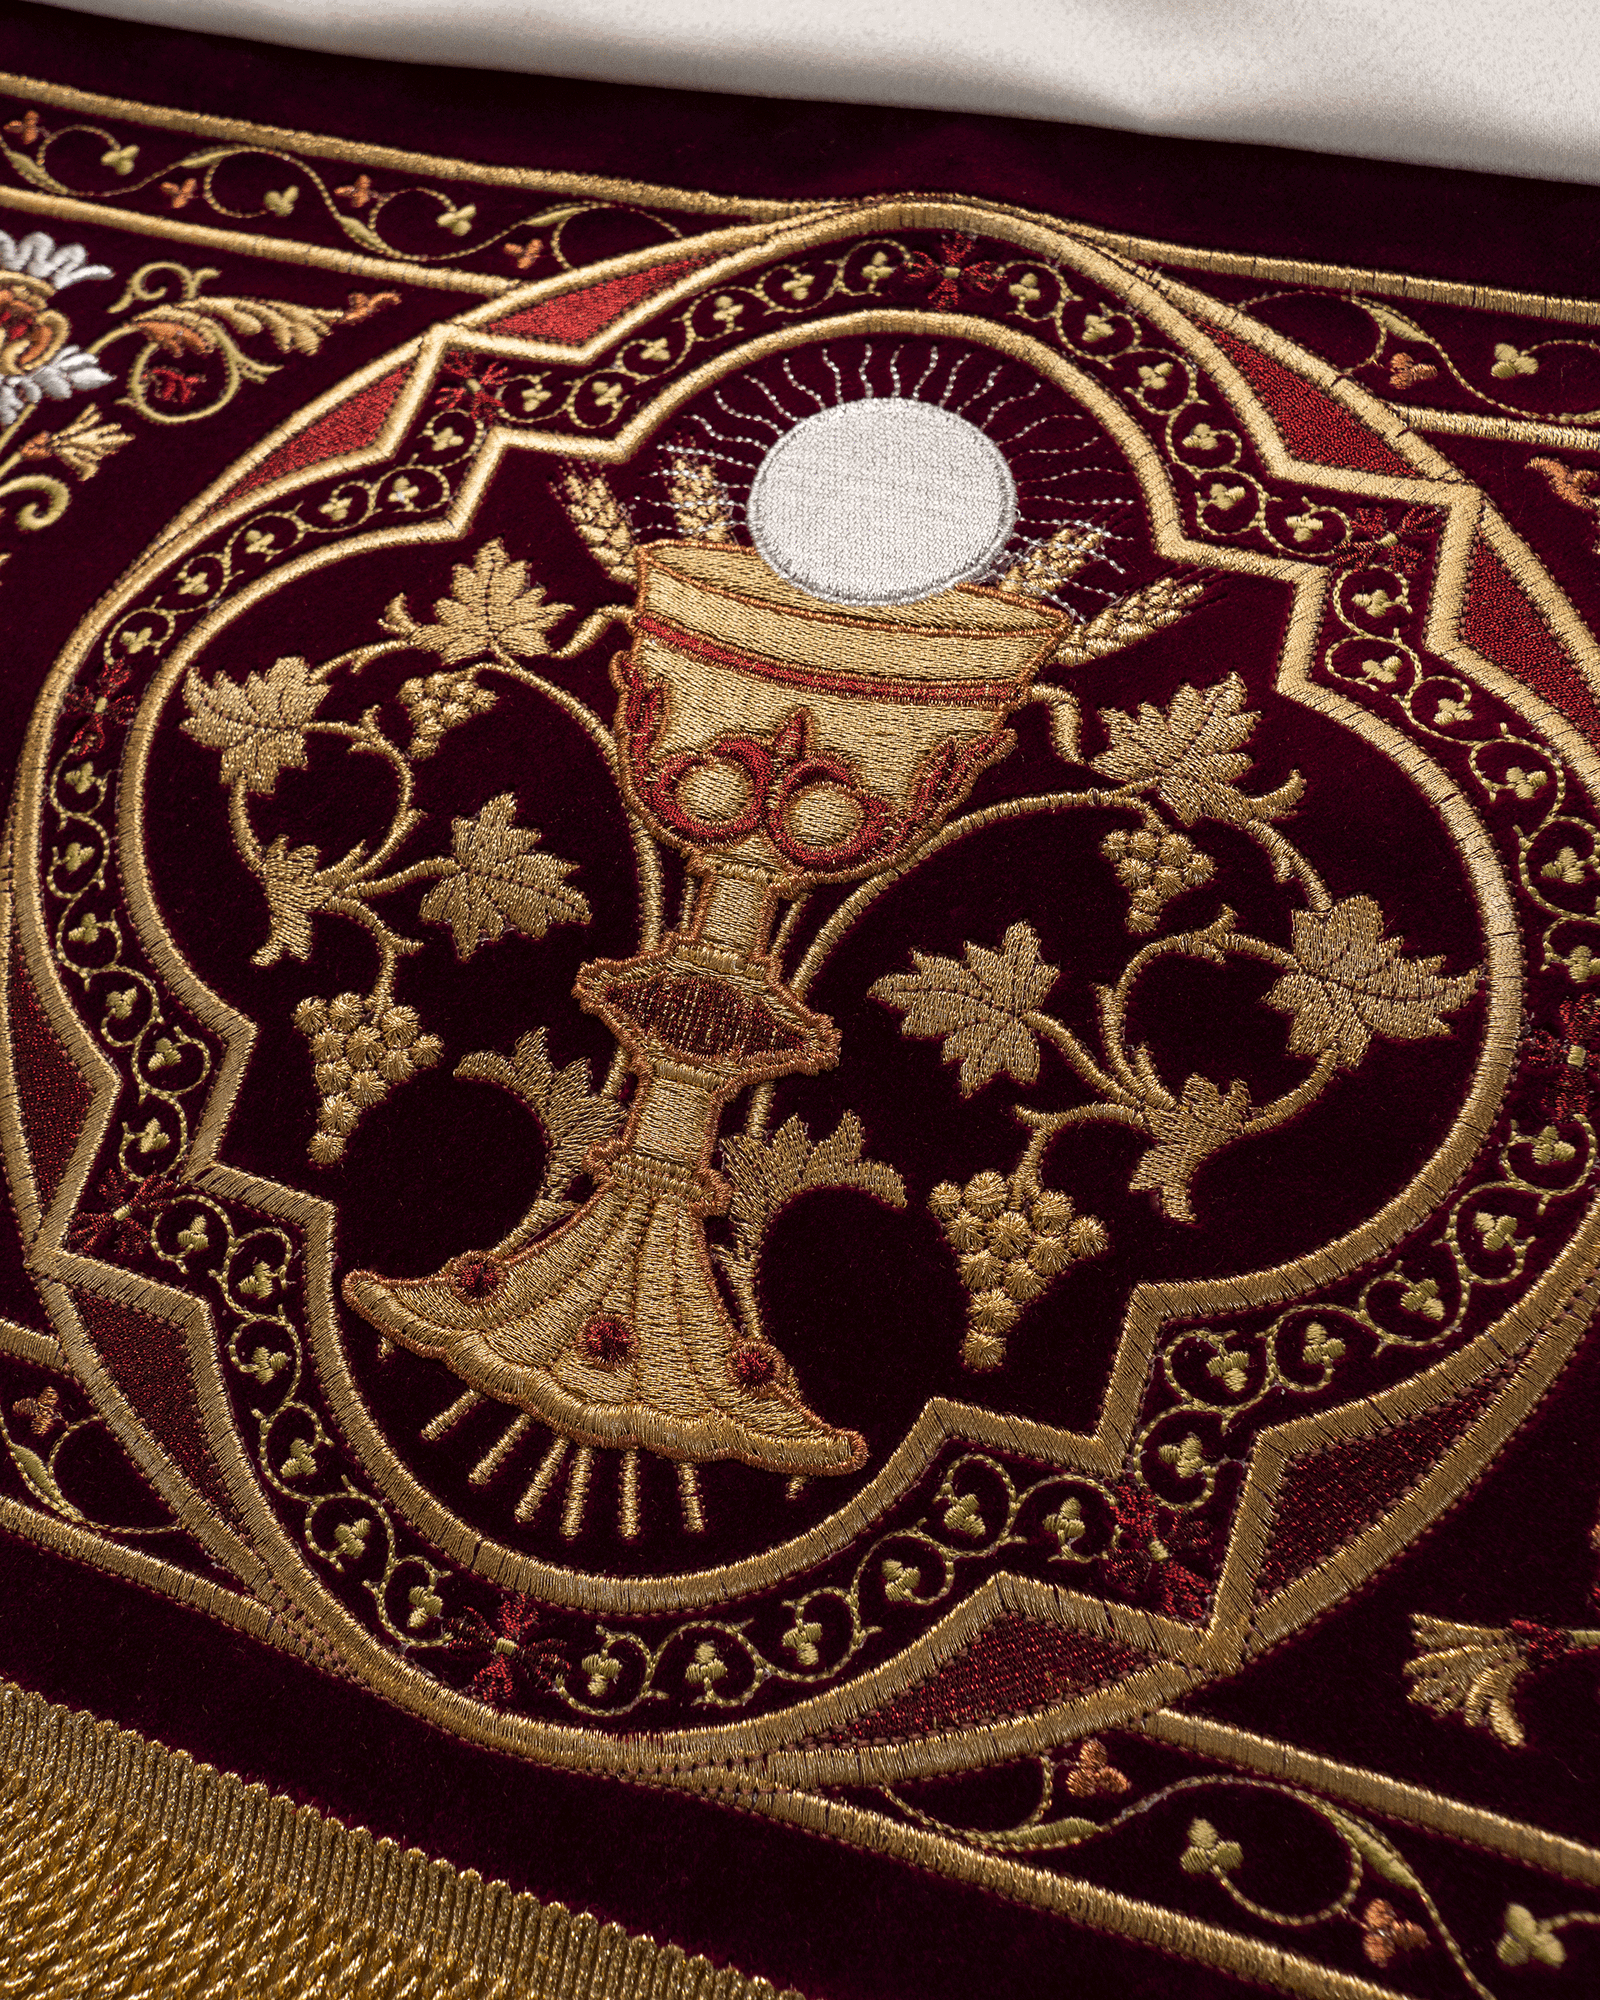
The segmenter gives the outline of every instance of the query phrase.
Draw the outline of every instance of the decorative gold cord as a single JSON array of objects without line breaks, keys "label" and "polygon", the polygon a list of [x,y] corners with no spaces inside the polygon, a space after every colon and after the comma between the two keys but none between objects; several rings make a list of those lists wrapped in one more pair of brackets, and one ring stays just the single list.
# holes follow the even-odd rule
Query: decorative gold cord
[{"label": "decorative gold cord", "polygon": [[703,2000],[800,2000],[769,1985],[551,1903],[334,1821],[153,1741],[7,1684],[0,1692],[0,1981],[5,1991],[99,2000],[149,2000],[180,1992],[186,2000],[222,2000],[243,1990],[280,2000],[334,1989],[348,2000],[636,2000]]}]

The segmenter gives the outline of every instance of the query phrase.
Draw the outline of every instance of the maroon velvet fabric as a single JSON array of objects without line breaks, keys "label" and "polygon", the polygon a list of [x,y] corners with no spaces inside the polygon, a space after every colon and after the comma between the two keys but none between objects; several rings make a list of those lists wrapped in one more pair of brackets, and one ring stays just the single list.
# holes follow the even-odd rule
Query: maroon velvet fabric
[{"label": "maroon velvet fabric", "polygon": [[[381,1833],[826,2000],[902,2000],[988,1991],[1222,1999],[1238,1982],[875,1856],[668,1791],[546,1770],[460,1742],[377,1698],[128,1584],[8,1538],[0,1542],[0,1673]],[[789,199],[920,189],[972,195],[1175,243],[1562,294],[1592,291],[1600,190],[979,117],[753,100],[348,61],[123,25],[0,0],[0,70],[130,99],[465,158]],[[1590,1343],[1468,1500],[1351,1601],[1199,1700],[1204,1714],[1593,1842],[1600,1749],[1592,1672],[1562,1661],[1518,1694],[1532,1747],[1519,1754],[1370,1690],[1398,1681],[1415,1609],[1480,1624],[1586,1622],[1600,1364]],[[905,1041],[888,1009],[860,1008],[842,1068],[806,1083],[805,1114],[819,1133],[854,1108],[918,1192],[905,1214],[829,1194],[775,1231],[766,1282],[776,1317],[871,1328],[878,1351],[916,1351],[925,1301],[901,1289],[897,1258],[938,1259],[927,1185],[988,1166],[1012,1130],[1003,1107],[980,1098],[959,1111],[926,1043]],[[1108,1211],[1119,1254],[1082,1276],[1084,1318],[1105,1321],[1134,1271],[1179,1280],[1296,1254],[1359,1220],[1430,1153],[1472,1067],[1481,1021],[1471,1002],[1457,1038],[1376,1050],[1361,1085],[1311,1113],[1321,1175],[1306,1170],[1305,1137],[1212,1166],[1204,1199],[1240,1219],[1226,1242],[1162,1228],[1142,1197]],[[72,524],[19,552],[1,584],[0,746],[13,758],[48,668],[92,601],[239,452],[350,373],[431,324],[450,294],[408,290],[385,314],[262,384],[179,450],[144,455],[137,488],[103,477],[74,492]],[[230,1164],[305,1184],[301,1039],[289,1024],[302,968],[253,969],[239,942],[260,920],[238,883],[219,896],[213,858],[229,837],[213,753],[168,730],[153,755],[152,865],[175,938],[213,991],[267,1025],[230,1131]],[[469,1122],[444,1115],[445,1070],[410,1085],[381,1145],[365,1132],[332,1176],[346,1263],[420,1275],[454,1252],[487,1157],[508,1161],[482,1241],[516,1222],[536,1165],[525,1118],[487,1089]],[[1403,860],[1383,882],[1384,907],[1415,951],[1470,957],[1470,914],[1452,902],[1449,843],[1415,796],[1322,716],[1278,713],[1254,746],[1258,790],[1298,769],[1342,775],[1347,790],[1313,788],[1301,821],[1343,895],[1361,888],[1375,847]],[[955,954],[969,937],[995,944],[993,884],[954,861],[930,865],[909,908],[851,939],[812,999],[840,1009],[916,949]],[[1235,576],[1182,629],[1145,642],[1141,698],[1165,702],[1200,662],[1264,688],[1282,623],[1278,585]],[[413,580],[411,552],[338,568],[241,619],[212,667],[316,649],[334,624],[363,629]],[[631,891],[618,833],[552,784],[536,816],[553,850],[579,860],[596,923],[540,949],[539,986],[564,995],[581,959],[630,951]],[[1450,437],[1440,447],[1504,507],[1587,617],[1600,610],[1590,521],[1526,472],[1527,446]],[[859,1411],[874,1453],[894,1442],[928,1395],[963,1393],[955,1358],[886,1374],[868,1343],[838,1337],[807,1358],[806,1389],[821,1408]],[[517,945],[465,984],[442,958],[418,994],[477,1047],[507,1047],[525,1021],[531,958]],[[582,605],[595,587],[540,475],[510,467],[478,530],[539,536],[551,595]],[[1108,1357],[1091,1355],[1064,1381],[1056,1352],[1018,1339],[1012,1407],[1047,1422],[1091,1424]],[[1489,1958],[1502,1885],[1465,1846],[1436,1842],[1434,1893]],[[351,1347],[375,1409],[411,1432],[438,1406],[428,1363],[380,1355],[370,1328]],[[1274,324],[1373,389],[1338,299],[1288,285]],[[531,708],[474,758],[478,793],[515,786],[531,748],[557,771],[575,753]],[[814,1491],[797,1515],[754,1477],[699,1553],[713,1563],[829,1504]],[[1071,867],[1088,832],[1024,821],[991,849],[992,865],[1021,882]],[[1044,941],[1045,957],[1114,975],[1120,913],[1072,911]],[[359,772],[332,805],[286,787],[282,827],[336,846],[370,806]],[[926,1810],[1005,1816],[1015,1772],[922,1790]],[[0,1311],[35,1326],[42,1316],[12,1227],[0,1245]],[[1141,1784],[1173,1783],[1185,1771],[1162,1746],[1113,1733],[1109,1752]],[[1050,781],[1051,755],[1037,733],[1004,766],[1006,794]],[[1156,1871],[1130,1839],[1095,1880],[1149,1896]],[[51,1069],[48,1029],[15,984],[12,1019],[41,1077]],[[604,1064],[611,1042],[597,1021],[573,1016],[560,1055]],[[323,302],[326,273],[271,266],[273,296]],[[101,1318],[99,1350],[150,1367],[141,1332]],[[1074,1654],[1039,1667],[1047,1697],[1103,1671]],[[1087,710],[1122,699],[1110,667],[1087,667],[1073,684]],[[1452,1966],[1407,1960],[1408,1993],[1453,1992]],[[1418,306],[1428,326],[1476,340],[1478,316]],[[1183,1030],[1197,1064],[1226,1028],[1198,1012]],[[605,707],[605,657],[576,668],[572,685]],[[965,1684],[953,1674],[925,1712],[957,1722]],[[90,251],[131,262],[127,237],[85,225]],[[1197,276],[1217,297],[1258,298],[1261,282]],[[231,282],[261,287],[260,268],[217,252]],[[1299,1498],[1313,1546],[1324,1496],[1312,1481]],[[614,1561],[647,1573],[661,1553],[648,1539]],[[1271,1889],[1294,1901],[1287,1830]],[[1504,319],[1494,337],[1531,343],[1540,323]],[[1570,1932],[1572,1989],[1597,1962]],[[328,993],[345,979],[338,946],[317,968]],[[1402,463],[1366,432],[1369,470]],[[1262,865],[1239,907],[1271,900]],[[1274,1823],[1264,1807],[1252,1850],[1273,1849]],[[466,1514],[479,1504],[463,1476],[448,1497]],[[1382,1148],[1370,1142],[1372,1104],[1388,1112]],[[1134,1577],[1125,1595],[1155,1605],[1150,1578]],[[1363,1392],[1393,1379],[1374,1353]],[[1215,1920],[1193,1881],[1181,1906]],[[1449,1439],[1418,1431],[1418,1463]],[[1162,1858],[1188,1822],[1174,1805]],[[1373,1976],[1352,1938],[1347,1971]],[[921,1107],[942,1090],[936,1135]],[[1129,1166],[1119,1134],[1102,1155]]]}]

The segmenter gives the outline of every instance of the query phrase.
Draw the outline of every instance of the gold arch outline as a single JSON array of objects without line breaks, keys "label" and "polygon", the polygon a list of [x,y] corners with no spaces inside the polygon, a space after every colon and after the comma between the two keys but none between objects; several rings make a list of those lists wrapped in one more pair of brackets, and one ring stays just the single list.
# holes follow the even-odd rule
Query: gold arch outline
[{"label": "gold arch outline", "polygon": [[[1296,473],[1304,475],[1323,485],[1330,485],[1336,488],[1347,486],[1369,494],[1373,492],[1375,486],[1391,489],[1386,497],[1428,500],[1435,500],[1436,496],[1428,490],[1422,481],[1414,480],[1374,480],[1368,475],[1354,475],[1347,480],[1336,474],[1330,477],[1327,468],[1298,466],[1284,453],[1280,444],[1277,450],[1287,466],[1291,468],[1291,476]],[[1170,1625],[1170,1621],[1160,1621],[1144,1618],[1142,1614],[1134,1614],[1131,1621],[1126,1621],[1113,1617],[1109,1620],[1113,1626],[1123,1625],[1126,1637],[1131,1640],[1134,1636],[1134,1628],[1141,1629],[1152,1638],[1158,1637],[1171,1642],[1182,1628],[1174,1628],[1169,1631],[1160,1628]],[[1071,1594],[1038,1590],[1037,1585],[1022,1591],[1020,1601],[1033,1600],[1040,1610],[1048,1603],[1053,1602],[1058,1609],[1066,1609],[1064,1600]],[[942,222],[952,219],[947,211],[938,214],[938,218],[930,225],[922,221],[923,212],[914,210],[909,213],[901,205],[893,211],[896,220],[901,222],[914,219],[923,226],[938,226]],[[727,271],[725,266],[698,274],[697,290],[709,284],[726,281]],[[1469,491],[1459,479],[1459,475],[1455,475],[1449,483],[1454,489],[1453,493],[1447,494],[1446,498],[1451,501],[1469,498]],[[1544,725],[1546,736],[1557,736],[1564,735],[1575,738],[1576,734],[1563,726],[1558,729],[1550,726],[1551,718],[1542,714],[1540,718]],[[168,542],[159,553],[162,563],[174,559],[179,552]],[[680,1736],[672,1740],[672,1749],[681,1753],[689,1749],[689,1742]],[[1277,564],[1256,557],[1249,566],[1266,569],[1270,572]],[[850,233],[857,233],[863,225],[863,218],[851,218],[846,227],[850,229]],[[1110,280],[1113,289],[1127,290],[1126,282],[1119,282],[1120,273]],[[870,219],[880,227],[888,226],[885,221],[883,212],[880,211]],[[1121,1611],[1123,1607],[1096,1607],[1103,1616]],[[1526,709],[1530,705],[1542,708],[1541,704],[1533,704],[1522,690],[1523,699],[1519,705]],[[988,1732],[989,1741],[988,1746],[992,1753],[997,1746],[995,1732]],[[749,1724],[742,1730],[735,1724],[732,1733],[736,1735],[749,1733]],[[1365,413],[1368,399],[1362,397],[1356,406]],[[320,1597],[320,1588],[308,1572],[307,1577]],[[1011,1586],[1014,1593],[1018,1587],[1018,1579],[1005,1579]],[[955,211],[957,216],[964,217],[971,215],[973,211],[969,210]],[[662,298],[651,302],[653,309],[660,310],[662,303]],[[262,495],[251,496],[251,505],[259,505]],[[860,1768],[859,1753],[852,1753],[856,1768]],[[571,349],[563,350],[562,358],[571,360]],[[1213,558],[1213,552],[1206,546],[1202,551],[1208,558]],[[1091,1604],[1093,1600],[1082,1600],[1085,1612]],[[1413,448],[1410,454],[1414,458],[1418,454],[1413,440]],[[325,1606],[318,1606],[322,1616],[327,1616]],[[952,323],[946,319],[940,322],[948,328]],[[567,441],[562,440],[562,449],[569,449]],[[833,234],[842,233],[838,228],[826,233]],[[325,466],[319,470],[325,477],[327,470]],[[1473,1350],[1469,1348],[1462,1353],[1471,1355]],[[1475,501],[1478,496],[1470,494],[1470,500]],[[609,272],[609,267],[600,267],[602,271]],[[1461,1357],[1457,1356],[1456,1361],[1459,1367]],[[613,328],[613,338],[619,337]],[[1147,1704],[1149,1697],[1148,1692],[1144,1698]],[[703,1739],[707,1732],[699,1732]],[[1429,458],[1435,458],[1434,454],[1428,453]],[[222,1081],[219,1075],[218,1088]],[[1081,1622],[1076,1617],[1072,1622]],[[1430,465],[1428,469],[1432,471],[1434,467]],[[1453,514],[1459,510],[1452,508]],[[705,1747],[711,1748],[709,1741]],[[1190,345],[1195,344],[1191,338]],[[665,1741],[661,1747],[666,1748]],[[1168,331],[1174,330],[1169,326]],[[723,1748],[730,1747],[722,1744]],[[536,291],[540,288],[531,288]]]}]

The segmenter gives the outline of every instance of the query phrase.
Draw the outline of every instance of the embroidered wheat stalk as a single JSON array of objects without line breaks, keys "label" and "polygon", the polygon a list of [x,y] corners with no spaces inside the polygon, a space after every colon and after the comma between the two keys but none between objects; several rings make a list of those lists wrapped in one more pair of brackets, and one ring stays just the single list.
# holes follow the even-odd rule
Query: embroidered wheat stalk
[{"label": "embroidered wheat stalk", "polygon": [[1057,646],[1053,660],[1067,666],[1081,665],[1124,649],[1147,636],[1179,621],[1198,604],[1208,589],[1205,579],[1170,576],[1161,578],[1110,605],[1089,620],[1070,626]]},{"label": "embroidered wheat stalk", "polygon": [[674,457],[667,479],[668,495],[680,533],[687,539],[724,543],[732,538],[733,522],[731,502],[710,461],[681,452]]},{"label": "embroidered wheat stalk", "polygon": [[632,527],[626,514],[601,474],[570,468],[562,477],[559,492],[571,520],[591,554],[610,578],[632,589],[636,581]]},{"label": "embroidered wheat stalk", "polygon": [[1078,573],[1096,552],[1105,538],[1105,530],[1069,524],[1048,538],[1034,544],[1001,578],[996,587],[1003,592],[1041,597],[1052,595]]}]

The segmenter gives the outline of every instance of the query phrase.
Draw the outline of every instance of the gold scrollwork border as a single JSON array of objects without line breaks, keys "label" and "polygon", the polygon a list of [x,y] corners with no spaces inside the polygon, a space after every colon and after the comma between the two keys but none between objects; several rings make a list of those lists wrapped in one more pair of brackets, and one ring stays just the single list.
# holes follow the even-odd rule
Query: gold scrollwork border
[{"label": "gold scrollwork border", "polygon": [[[774,220],[814,208],[816,203],[725,196],[624,178],[494,166],[403,149],[356,143],[256,122],[197,115],[0,71],[0,92],[92,117],[121,120],[178,134],[300,154],[308,158],[439,178],[468,186],[616,201],[715,219],[734,217]],[[289,238],[254,234],[121,207],[86,197],[53,194],[36,189],[0,185],[0,206],[84,226],[107,227],[188,245],[196,251],[220,251],[467,294],[498,296],[521,288],[523,280],[499,273],[433,266]]]}]

